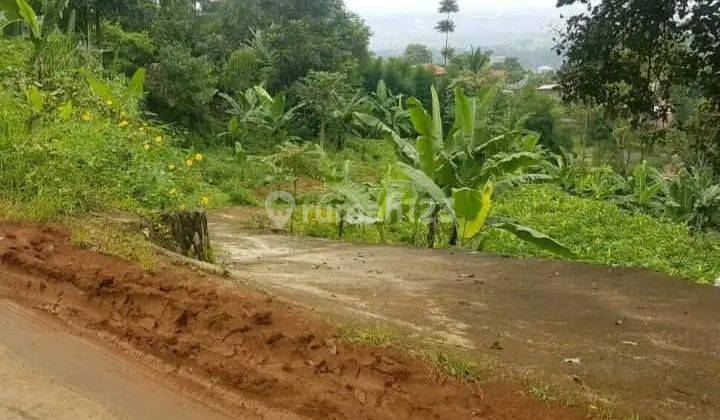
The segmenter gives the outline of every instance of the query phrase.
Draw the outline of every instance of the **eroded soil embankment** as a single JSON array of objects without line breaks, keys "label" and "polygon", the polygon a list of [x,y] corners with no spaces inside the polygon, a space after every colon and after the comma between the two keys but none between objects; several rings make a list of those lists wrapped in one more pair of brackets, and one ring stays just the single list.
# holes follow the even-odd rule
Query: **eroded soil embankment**
[{"label": "eroded soil embankment", "polygon": [[40,307],[78,329],[91,332],[134,353],[158,376],[169,377],[185,389],[205,398],[217,400],[221,396],[227,410],[252,411],[259,416],[277,418],[438,418],[543,419],[571,417],[573,413],[560,411],[523,396],[516,387],[491,383],[481,389],[460,383],[438,374],[419,361],[389,350],[352,347],[337,341],[332,328],[292,305],[252,290],[225,283],[220,279],[170,265],[162,265],[152,274],[112,257],[73,247],[63,230],[0,224],[0,295],[29,306]]}]

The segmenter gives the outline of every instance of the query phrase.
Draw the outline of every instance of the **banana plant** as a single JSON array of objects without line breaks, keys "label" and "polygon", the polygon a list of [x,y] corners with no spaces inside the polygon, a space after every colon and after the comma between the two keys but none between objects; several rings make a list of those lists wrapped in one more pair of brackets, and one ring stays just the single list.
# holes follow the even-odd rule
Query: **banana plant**
[{"label": "banana plant", "polygon": [[394,168],[390,167],[383,181],[376,187],[356,184],[346,179],[340,182],[328,183],[331,194],[324,199],[325,203],[333,204],[338,209],[339,221],[339,237],[342,237],[345,223],[349,222],[353,224],[372,225],[377,229],[381,242],[385,244],[385,229],[387,224],[400,220],[402,209],[402,190],[396,187],[393,175]]},{"label": "banana plant", "polygon": [[[57,27],[64,16],[69,0],[45,0],[43,10],[43,15],[39,16],[30,4],[25,0],[0,0],[0,11],[3,14],[5,21],[1,23],[0,30],[2,30],[8,25],[12,23],[21,22],[27,27],[29,37],[35,49],[35,58],[38,65],[38,81],[42,80],[42,72],[43,74],[41,55],[47,41],[49,34]],[[68,28],[74,27],[75,14],[72,10],[68,20]]]},{"label": "banana plant", "polygon": [[412,134],[412,128],[409,114],[403,105],[404,101],[403,95],[394,95],[387,87],[387,86],[382,78],[377,84],[376,91],[371,94],[369,101],[372,107],[372,115],[373,115],[394,131],[403,136]]},{"label": "banana plant", "polygon": [[482,190],[465,188],[453,191],[453,199],[452,204],[455,217],[459,227],[458,234],[463,245],[475,244],[475,248],[481,248],[484,230],[488,227],[504,230],[514,235],[520,239],[555,254],[567,257],[573,257],[574,253],[567,247],[549,236],[530,227],[523,225],[512,219],[501,217],[494,217],[490,215],[492,209],[494,188],[492,182],[488,182]]},{"label": "banana plant", "polygon": [[[475,239],[486,224],[509,231],[524,240],[532,242],[554,252],[567,255],[569,251],[559,243],[536,231],[508,220],[479,217],[483,213],[468,213],[468,208],[481,210],[481,203],[491,201],[496,185],[509,185],[526,180],[536,180],[551,177],[538,173],[527,173],[534,168],[539,168],[546,158],[537,145],[537,134],[510,130],[505,133],[492,137],[487,136],[487,115],[497,90],[493,85],[479,91],[477,97],[470,98],[460,89],[455,89],[455,121],[449,133],[445,137],[437,91],[432,87],[432,112],[426,111],[418,100],[409,101],[409,114],[418,137],[414,143],[403,138],[376,118],[366,115],[360,117],[369,125],[379,128],[395,142],[404,161],[398,162],[398,168],[411,183],[432,201],[434,208],[430,215],[427,239],[428,247],[434,248],[440,212],[446,211],[455,223],[453,235],[466,242]],[[456,200],[462,211],[459,217],[455,207]]]},{"label": "banana plant", "polygon": [[667,216],[675,220],[685,223],[694,230],[701,231],[720,228],[720,184],[714,184],[712,176],[702,171],[684,171],[679,177],[666,185],[664,193],[667,198],[665,209]]},{"label": "banana plant", "polygon": [[145,68],[139,68],[134,74],[127,85],[122,92],[116,93],[109,84],[89,73],[85,73],[85,78],[92,91],[101,98],[112,111],[119,117],[123,114],[131,112],[143,94],[146,72]]},{"label": "banana plant", "polygon": [[218,95],[228,103],[230,109],[226,112],[232,116],[228,123],[228,130],[226,134],[230,134],[237,138],[244,139],[251,133],[261,133],[274,142],[280,144],[298,139],[289,134],[289,128],[292,122],[296,117],[297,110],[304,105],[301,104],[286,110],[286,95],[281,92],[272,97],[263,86],[255,86],[247,90],[236,99],[224,93]]},{"label": "banana plant", "polygon": [[408,111],[418,137],[414,143],[406,140],[375,118],[367,115],[361,116],[367,124],[378,127],[395,142],[404,161],[397,163],[399,171],[423,194],[430,199],[434,207],[430,215],[427,240],[428,247],[434,248],[441,211],[449,214],[454,223],[454,236],[465,244],[475,241],[483,232],[486,225],[508,231],[521,239],[561,255],[571,255],[571,251],[555,240],[531,228],[507,219],[489,217],[496,183],[508,185],[510,180],[517,181],[544,162],[545,157],[537,145],[537,134],[510,131],[495,137],[486,137],[487,114],[497,89],[491,86],[478,92],[478,97],[468,98],[460,88],[455,91],[455,121],[449,133],[444,136],[439,100],[436,90],[432,88],[432,110],[428,113],[418,101],[411,99]]},{"label": "banana plant", "polygon": [[643,161],[643,163],[635,168],[633,172],[633,198],[635,203],[642,207],[648,207],[659,194],[662,190],[664,185],[662,181],[658,178],[657,170],[649,167],[646,161]]}]

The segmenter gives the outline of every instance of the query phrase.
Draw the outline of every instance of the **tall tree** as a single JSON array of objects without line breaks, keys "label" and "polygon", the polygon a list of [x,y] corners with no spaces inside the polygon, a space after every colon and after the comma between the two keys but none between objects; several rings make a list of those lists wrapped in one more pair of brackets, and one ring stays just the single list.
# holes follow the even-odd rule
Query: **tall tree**
[{"label": "tall tree", "polygon": [[412,65],[425,64],[432,63],[433,59],[433,55],[427,46],[418,43],[414,43],[407,46],[403,55],[408,64]]},{"label": "tall tree", "polygon": [[565,63],[559,74],[565,99],[579,99],[597,103],[616,116],[629,117],[636,122],[649,118],[663,118],[667,113],[672,99],[670,94],[672,85],[698,85],[716,104],[720,104],[718,73],[720,65],[717,45],[720,39],[720,1],[716,0],[604,0],[600,2],[585,0],[558,0],[558,7],[576,4],[586,4],[584,11],[569,17],[557,47],[557,53],[565,55]]},{"label": "tall tree", "polygon": [[434,28],[439,32],[445,34],[445,45],[442,51],[442,54],[444,58],[444,66],[447,66],[448,60],[453,54],[454,50],[449,45],[449,35],[455,31],[456,27],[455,23],[451,18],[451,14],[459,12],[459,6],[457,0],[441,0],[440,4],[439,13],[446,15],[446,18],[438,22],[437,26]]}]

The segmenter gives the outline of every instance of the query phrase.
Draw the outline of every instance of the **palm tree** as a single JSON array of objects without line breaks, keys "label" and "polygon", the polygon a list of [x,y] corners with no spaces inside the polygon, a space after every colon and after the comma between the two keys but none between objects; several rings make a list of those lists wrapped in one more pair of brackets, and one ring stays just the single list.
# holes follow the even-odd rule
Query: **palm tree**
[{"label": "palm tree", "polygon": [[449,34],[455,31],[455,23],[451,18],[451,14],[459,12],[459,6],[456,0],[441,0],[440,4],[439,13],[447,15],[445,19],[441,20],[437,25],[435,29],[439,32],[445,34],[445,46],[442,51],[442,54],[444,58],[444,66],[446,66],[449,59],[453,54],[453,50],[449,45]]}]

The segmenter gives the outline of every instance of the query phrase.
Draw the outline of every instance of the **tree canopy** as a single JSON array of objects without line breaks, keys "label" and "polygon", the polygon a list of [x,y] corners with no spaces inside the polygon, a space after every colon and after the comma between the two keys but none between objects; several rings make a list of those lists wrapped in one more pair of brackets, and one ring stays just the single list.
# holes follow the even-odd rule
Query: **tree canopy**
[{"label": "tree canopy", "polygon": [[560,73],[564,96],[568,99],[579,99],[600,104],[613,115],[631,117],[637,120],[645,118],[663,118],[669,111],[672,86],[685,83],[697,85],[719,105],[718,87],[720,24],[720,3],[716,0],[660,0],[656,1],[634,0],[605,0],[597,3],[586,0],[558,0],[558,7],[576,4],[586,4],[587,9],[568,18],[566,28],[558,39],[557,52],[565,56],[565,63]]}]

